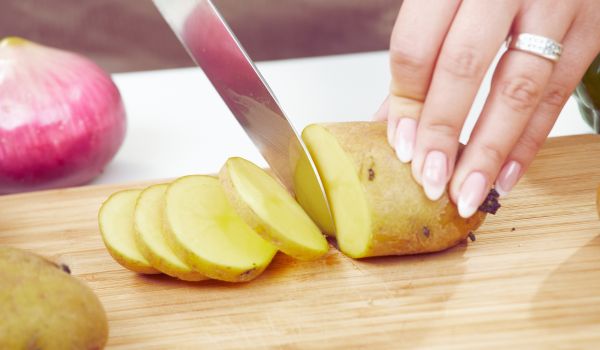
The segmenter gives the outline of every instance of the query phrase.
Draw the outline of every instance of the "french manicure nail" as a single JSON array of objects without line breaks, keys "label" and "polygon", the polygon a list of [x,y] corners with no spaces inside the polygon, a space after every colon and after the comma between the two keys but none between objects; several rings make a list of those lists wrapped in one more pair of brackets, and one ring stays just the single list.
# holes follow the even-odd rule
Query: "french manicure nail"
[{"label": "french manicure nail", "polygon": [[395,137],[395,149],[398,159],[403,162],[407,163],[411,161],[413,156],[415,139],[416,138],[417,124],[416,120],[409,118],[401,118],[398,123],[396,130]]},{"label": "french manicure nail", "polygon": [[501,195],[499,196],[506,196],[510,192],[517,182],[522,168],[519,162],[513,160],[504,165],[497,179],[495,186],[496,191]]},{"label": "french manicure nail", "polygon": [[387,132],[388,142],[390,146],[394,147],[394,140],[396,132],[397,127],[399,122],[399,120],[395,118],[388,117],[388,123]]},{"label": "french manicure nail", "polygon": [[430,151],[426,157],[423,168],[422,181],[424,190],[428,198],[432,200],[436,200],[440,198],[445,191],[447,179],[447,157],[443,152],[437,151]]},{"label": "french manicure nail", "polygon": [[465,180],[460,190],[458,200],[458,207],[459,215],[464,218],[469,218],[475,213],[483,201],[486,195],[487,183],[486,177],[480,172],[472,172]]}]

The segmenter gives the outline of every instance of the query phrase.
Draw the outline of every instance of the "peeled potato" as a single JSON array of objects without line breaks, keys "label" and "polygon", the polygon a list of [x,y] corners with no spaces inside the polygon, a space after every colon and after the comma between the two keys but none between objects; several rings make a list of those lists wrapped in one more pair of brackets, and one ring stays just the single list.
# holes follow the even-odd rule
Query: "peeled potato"
[{"label": "peeled potato", "polygon": [[164,214],[169,241],[176,254],[193,269],[211,278],[233,282],[249,281],[260,275],[269,264],[277,251],[273,245],[263,239],[246,224],[237,214],[229,202],[217,178],[208,176],[196,175],[179,178],[169,185],[166,192]]},{"label": "peeled potato", "polygon": [[114,193],[101,206],[98,217],[100,231],[105,245],[111,256],[119,263],[126,268],[135,272],[146,274],[156,274],[160,272],[151,266],[150,262],[144,257],[138,248],[135,240],[134,223],[133,221],[136,202],[141,190],[125,190]]},{"label": "peeled potato", "polygon": [[386,124],[381,122],[354,122],[317,125],[311,125],[304,129],[302,136],[321,176],[331,208],[335,223],[336,237],[340,250],[350,257],[357,258],[376,256],[413,254],[440,251],[456,245],[481,225],[486,213],[478,212],[467,220],[459,216],[457,209],[445,193],[437,202],[429,200],[419,185],[413,180],[410,165],[399,161],[387,141]]},{"label": "peeled potato", "polygon": [[164,194],[169,184],[159,184],[148,187],[139,194],[135,208],[134,217],[135,236],[137,245],[142,254],[154,268],[168,275],[187,281],[195,281],[206,280],[207,277],[195,271],[188,265],[176,256],[176,255],[168,245],[163,228],[163,218]]},{"label": "peeled potato", "polygon": [[329,246],[321,231],[282,185],[265,171],[254,164],[242,158],[235,157],[229,159],[223,167],[219,175],[220,181],[228,198],[239,215],[254,230],[284,253],[301,260],[312,260],[320,257],[327,253]]}]

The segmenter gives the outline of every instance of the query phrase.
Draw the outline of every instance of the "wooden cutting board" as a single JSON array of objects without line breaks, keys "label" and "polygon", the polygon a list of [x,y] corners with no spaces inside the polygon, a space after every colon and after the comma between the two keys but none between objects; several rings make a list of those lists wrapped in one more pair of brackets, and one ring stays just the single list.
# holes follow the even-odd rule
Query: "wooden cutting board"
[{"label": "wooden cutting board", "polygon": [[600,222],[596,213],[595,190],[600,181],[600,137],[588,135],[550,139],[524,179],[508,198],[502,201],[503,207],[496,216],[490,216],[476,234],[476,241],[464,243],[445,252],[418,256],[378,258],[358,261],[347,258],[332,248],[326,258],[313,262],[298,262],[280,254],[262,276],[250,283],[232,284],[215,281],[187,283],[163,276],[142,276],[129,272],[113,261],[103,247],[96,223],[97,210],[107,195],[126,186],[87,187],[0,197],[0,244],[15,246],[53,257],[70,266],[73,274],[87,282],[99,296],[106,309],[110,324],[109,349],[242,348],[358,348],[381,349],[416,348],[486,348],[600,348]]}]

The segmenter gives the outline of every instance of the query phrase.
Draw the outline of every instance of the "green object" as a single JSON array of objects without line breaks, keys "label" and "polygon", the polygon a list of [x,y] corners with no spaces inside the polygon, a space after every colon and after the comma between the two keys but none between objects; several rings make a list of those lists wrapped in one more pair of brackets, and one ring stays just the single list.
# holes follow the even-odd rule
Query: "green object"
[{"label": "green object", "polygon": [[595,132],[600,134],[600,54],[599,54],[588,69],[576,89],[574,95],[578,103],[579,109],[585,121],[593,128]]}]

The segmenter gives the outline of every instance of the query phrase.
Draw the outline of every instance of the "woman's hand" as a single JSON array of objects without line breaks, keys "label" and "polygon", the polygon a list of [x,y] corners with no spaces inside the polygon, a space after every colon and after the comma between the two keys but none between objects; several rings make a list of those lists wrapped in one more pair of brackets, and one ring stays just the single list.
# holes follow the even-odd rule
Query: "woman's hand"
[{"label": "woman's hand", "polygon": [[[400,160],[412,163],[413,177],[421,184],[430,199],[436,200],[443,194],[448,183],[450,196],[457,205],[461,216],[468,217],[474,213],[485,198],[493,183],[501,195],[507,194],[514,186],[532,161],[551,129],[563,106],[600,48],[600,0],[404,0],[393,31],[390,47],[390,58],[392,78],[389,97],[376,114],[375,119],[388,119],[388,137]],[[536,34],[563,44],[564,50],[558,62],[516,49],[509,49],[502,57],[494,73],[490,93],[468,143],[457,160],[459,135],[485,73],[509,33],[516,36],[522,33]]]}]

